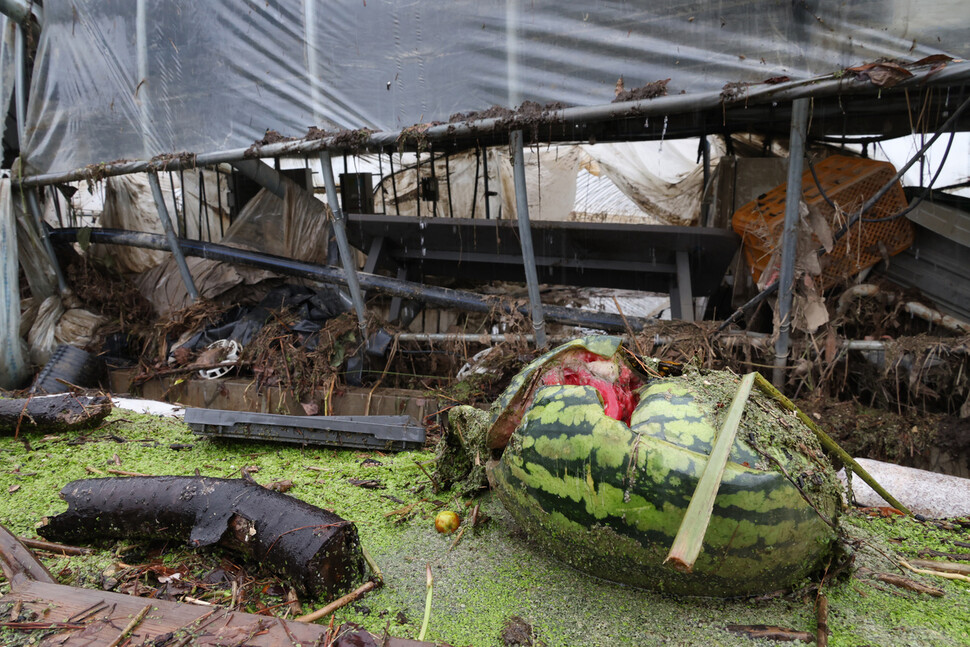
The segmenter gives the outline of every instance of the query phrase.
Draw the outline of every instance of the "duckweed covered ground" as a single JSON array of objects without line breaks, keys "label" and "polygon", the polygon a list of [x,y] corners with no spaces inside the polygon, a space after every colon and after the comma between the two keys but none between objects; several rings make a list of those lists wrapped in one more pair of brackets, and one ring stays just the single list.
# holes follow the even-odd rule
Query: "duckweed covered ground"
[{"label": "duckweed covered ground", "polygon": [[[43,517],[66,509],[56,492],[70,480],[93,477],[86,467],[104,471],[109,468],[149,474],[200,474],[221,477],[234,477],[246,466],[261,484],[288,478],[295,484],[288,494],[330,509],[357,523],[361,540],[385,574],[385,587],[337,613],[337,621],[355,621],[375,632],[416,638],[424,608],[426,563],[431,563],[435,579],[435,596],[428,638],[456,645],[501,646],[501,630],[511,616],[522,616],[548,646],[597,645],[740,645],[777,644],[743,638],[724,630],[730,624],[767,624],[814,632],[813,599],[797,596],[760,600],[677,599],[589,578],[534,550],[514,527],[498,501],[487,495],[478,500],[490,519],[477,533],[467,532],[457,547],[449,552],[454,537],[437,535],[432,520],[439,504],[468,514],[470,501],[447,493],[433,493],[428,479],[415,463],[433,460],[432,451],[389,455],[245,442],[218,442],[194,437],[183,424],[116,409],[102,428],[88,432],[26,437],[30,446],[10,437],[0,438],[0,521],[16,534],[35,538],[34,527]],[[944,598],[932,598],[854,577],[829,587],[831,645],[970,645],[970,584],[909,576],[945,589]],[[845,515],[850,535],[869,537],[885,550],[913,556],[926,547],[948,552],[970,552],[954,542],[970,542],[970,530],[960,525],[947,529],[909,519],[871,520],[859,515]],[[44,558],[50,569],[67,584],[97,586],[103,569],[117,559],[113,542],[92,557]],[[874,570],[893,571],[892,567],[869,549],[859,559]],[[378,479],[386,489],[366,489],[349,484],[348,479]],[[399,523],[386,515],[413,503],[412,516]],[[218,549],[202,553],[218,564]],[[304,601],[305,611],[323,602]]]}]

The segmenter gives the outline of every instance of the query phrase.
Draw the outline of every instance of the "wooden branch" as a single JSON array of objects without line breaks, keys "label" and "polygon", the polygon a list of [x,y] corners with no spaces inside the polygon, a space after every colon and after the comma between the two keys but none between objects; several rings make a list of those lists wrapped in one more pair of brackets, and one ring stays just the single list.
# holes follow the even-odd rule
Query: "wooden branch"
[{"label": "wooden branch", "polygon": [[331,614],[336,610],[354,601],[367,592],[377,587],[377,583],[372,580],[365,583],[352,592],[332,602],[319,610],[295,618],[296,621],[310,623]]},{"label": "wooden branch", "polygon": [[917,581],[894,574],[877,572],[872,575],[873,578],[891,585],[919,593],[923,593],[935,597],[942,597],[945,593],[937,588],[925,585]]},{"label": "wooden branch", "polygon": [[913,563],[926,564],[933,565],[929,568],[915,567],[903,560],[899,560],[900,565],[915,573],[935,576],[940,578],[964,581],[970,582],[970,565],[942,562],[935,562],[924,560],[913,560]]},{"label": "wooden branch", "polygon": [[152,608],[151,603],[143,607],[139,613],[135,615],[122,631],[107,647],[117,647],[122,641],[126,639],[131,632],[138,626]]},{"label": "wooden branch", "polygon": [[40,540],[21,537],[16,538],[27,547],[30,548],[68,556],[75,556],[92,554],[94,551],[88,548],[73,546]]},{"label": "wooden branch", "polygon": [[383,584],[383,574],[380,568],[366,549],[365,547],[361,546],[361,552],[368,566],[370,567],[373,577],[378,583]]},{"label": "wooden branch", "polygon": [[765,378],[759,373],[755,373],[755,381],[762,390],[788,410],[795,413],[796,417],[811,429],[818,439],[823,448],[835,454],[850,469],[854,472],[878,494],[887,502],[895,508],[907,514],[911,514],[910,510],[889,494],[878,482],[826,433]]},{"label": "wooden branch", "polygon": [[828,647],[828,642],[829,630],[827,625],[828,609],[828,604],[826,596],[820,592],[818,596],[816,608],[817,616],[817,622],[816,641],[817,647]]},{"label": "wooden branch", "polygon": [[34,580],[47,583],[55,583],[54,579],[47,570],[17,538],[0,524],[0,565],[6,578],[13,584],[17,584],[30,580]]},{"label": "wooden branch", "polygon": [[154,379],[174,375],[226,367],[233,368],[237,368],[250,365],[248,362],[237,362],[228,363],[210,363],[169,368],[157,370],[151,373],[145,372],[135,376],[131,380],[131,384],[135,386],[139,385]]},{"label": "wooden branch", "polygon": [[145,477],[152,476],[147,474],[134,472],[115,469],[110,468],[105,470],[107,473],[124,476],[135,477]]},{"label": "wooden branch", "polygon": [[714,503],[731,450],[735,442],[738,427],[755,379],[756,373],[749,373],[742,379],[720,431],[717,436],[708,459],[682,521],[680,527],[664,563],[670,562],[673,568],[681,572],[690,573],[702,547],[703,541],[713,510]]},{"label": "wooden branch", "polygon": [[955,573],[959,574],[970,575],[970,564],[964,564],[946,561],[913,559],[908,562],[907,567],[911,565],[916,568],[928,569],[939,572]]}]

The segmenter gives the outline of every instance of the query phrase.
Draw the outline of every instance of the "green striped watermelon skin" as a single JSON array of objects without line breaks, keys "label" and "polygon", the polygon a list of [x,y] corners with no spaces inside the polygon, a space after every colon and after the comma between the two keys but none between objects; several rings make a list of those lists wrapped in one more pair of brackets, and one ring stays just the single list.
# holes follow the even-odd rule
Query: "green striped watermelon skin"
[{"label": "green striped watermelon skin", "polygon": [[[755,466],[764,460],[745,442],[744,420],[721,484],[701,553],[690,575],[662,566],[706,462],[716,428],[711,414],[704,411],[702,395],[674,379],[656,381],[641,389],[641,399],[629,426],[606,416],[596,390],[586,386],[540,386],[499,462],[491,464],[489,478],[504,505],[532,539],[556,557],[589,574],[620,582],[684,595],[743,596],[777,590],[795,584],[816,570],[834,546],[835,533],[781,472]],[[839,503],[836,497],[822,501],[823,514],[833,519]]]}]

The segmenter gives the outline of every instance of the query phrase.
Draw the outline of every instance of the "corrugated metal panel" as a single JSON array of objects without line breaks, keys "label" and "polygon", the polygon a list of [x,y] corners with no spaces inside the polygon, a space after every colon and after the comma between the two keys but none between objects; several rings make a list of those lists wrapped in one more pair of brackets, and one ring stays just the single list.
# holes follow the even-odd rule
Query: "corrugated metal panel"
[{"label": "corrugated metal panel", "polygon": [[886,273],[890,279],[904,286],[919,290],[943,312],[970,322],[970,264],[966,261],[968,253],[967,247],[917,224],[914,244],[905,251],[891,258]]}]

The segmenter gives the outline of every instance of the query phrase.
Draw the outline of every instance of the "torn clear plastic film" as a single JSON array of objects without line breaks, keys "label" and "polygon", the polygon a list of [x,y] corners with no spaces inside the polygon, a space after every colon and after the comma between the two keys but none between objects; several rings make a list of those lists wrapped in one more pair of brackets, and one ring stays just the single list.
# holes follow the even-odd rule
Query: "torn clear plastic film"
[{"label": "torn clear plastic film", "polygon": [[299,0],[189,2],[182,0],[47,0],[30,96],[26,151],[32,171],[64,171],[99,162],[147,158],[161,153],[213,151],[247,146],[271,128],[287,136],[302,136],[311,124],[323,127],[392,129],[497,105],[514,106],[526,100],[579,106],[610,103],[620,76],[628,89],[670,77],[669,93],[717,91],[727,82],[760,82],[772,77],[807,78],[880,57],[910,60],[937,53],[970,58],[965,29],[970,8],[963,0],[871,0],[851,3],[789,2],[684,3],[668,0],[646,4],[555,1],[418,0],[409,2],[343,0],[326,4]]}]

